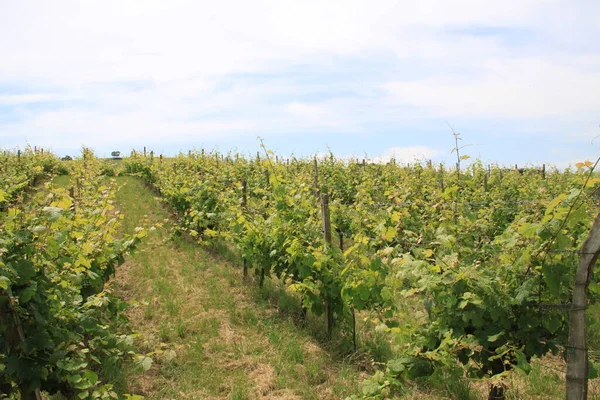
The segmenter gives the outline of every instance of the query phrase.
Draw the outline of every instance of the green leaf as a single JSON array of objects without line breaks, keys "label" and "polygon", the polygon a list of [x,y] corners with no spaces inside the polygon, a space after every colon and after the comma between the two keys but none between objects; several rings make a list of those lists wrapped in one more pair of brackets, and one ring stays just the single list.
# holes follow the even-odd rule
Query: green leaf
[{"label": "green leaf", "polygon": [[10,285],[10,281],[7,277],[3,276],[0,276],[0,289],[7,290]]},{"label": "green leaf", "polygon": [[32,284],[24,289],[21,293],[19,297],[20,301],[21,304],[25,304],[31,300],[34,296],[37,290],[37,284]]},{"label": "green leaf", "polygon": [[369,380],[364,383],[362,387],[362,391],[363,395],[367,396],[371,396],[376,394],[380,391],[381,387],[382,386],[378,383]]},{"label": "green leaf", "polygon": [[391,371],[397,374],[402,372],[406,370],[406,362],[405,364],[406,359],[402,358],[403,359],[396,359],[388,361],[387,366]]},{"label": "green leaf", "polygon": [[525,355],[521,350],[517,350],[515,351],[515,355],[517,362],[517,367],[523,371],[528,375],[531,370],[531,366],[529,362],[528,363],[527,358]]},{"label": "green leaf", "polygon": [[145,372],[149,370],[152,367],[153,361],[151,357],[141,355],[139,356],[138,356],[136,360],[138,364],[143,370]]},{"label": "green leaf", "polygon": [[397,233],[396,229],[393,227],[388,227],[384,232],[382,235],[382,238],[387,241],[389,242],[393,240],[396,237]]},{"label": "green leaf", "polygon": [[65,211],[61,208],[57,207],[45,207],[41,210],[47,215],[49,222],[54,222],[61,218],[62,214]]},{"label": "green leaf", "polygon": [[15,269],[18,275],[18,279],[15,281],[19,285],[24,285],[29,281],[36,275],[36,271],[32,262],[28,260],[22,259],[16,262]]},{"label": "green leaf", "polygon": [[95,386],[97,383],[99,379],[97,374],[94,372],[90,370],[85,370],[83,373],[83,378],[87,380],[92,386]]},{"label": "green leaf", "polygon": [[487,337],[488,342],[494,342],[496,341],[506,333],[503,331],[500,332],[494,335],[488,336],[488,339]]}]

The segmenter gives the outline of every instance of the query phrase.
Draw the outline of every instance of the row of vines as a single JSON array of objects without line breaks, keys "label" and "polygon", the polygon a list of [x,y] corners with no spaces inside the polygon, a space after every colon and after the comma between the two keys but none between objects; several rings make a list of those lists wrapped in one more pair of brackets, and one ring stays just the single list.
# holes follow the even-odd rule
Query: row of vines
[{"label": "row of vines", "polygon": [[[0,398],[41,399],[42,393],[60,393],[68,398],[116,398],[117,394],[106,375],[126,359],[136,357],[132,350],[133,338],[128,332],[122,311],[126,304],[111,294],[104,285],[126,255],[146,233],[140,229],[134,236],[122,238],[118,232],[121,216],[112,203],[117,185],[101,175],[102,163],[88,150],[84,149],[81,159],[64,164],[52,154],[28,150],[22,153],[4,152],[0,157]],[[51,178],[58,173],[70,173],[72,186],[55,188]]]},{"label": "row of vines", "polygon": [[[320,160],[294,159],[283,162],[267,151],[253,159],[200,152],[166,159],[134,153],[125,163],[126,172],[139,175],[156,188],[180,215],[181,227],[200,242],[226,240],[240,252],[245,271],[254,270],[260,286],[268,276],[279,278],[300,296],[305,311],[325,316],[328,335],[336,331],[351,338],[355,334],[357,314],[367,311],[376,315],[376,326],[408,345],[363,387],[363,398],[378,399],[403,391],[405,379],[431,374],[435,368],[442,366],[471,377],[493,377],[496,383],[516,367],[528,371],[531,358],[564,349],[568,332],[568,306],[573,286],[576,255],[598,211],[598,179],[590,162],[578,165],[576,170],[507,169],[474,162],[466,168],[446,168],[426,162],[409,165],[360,163],[328,157]],[[397,316],[410,303],[418,316],[407,321]],[[503,396],[503,385],[492,385],[493,396]],[[593,302],[600,294],[598,283],[591,284]]]}]

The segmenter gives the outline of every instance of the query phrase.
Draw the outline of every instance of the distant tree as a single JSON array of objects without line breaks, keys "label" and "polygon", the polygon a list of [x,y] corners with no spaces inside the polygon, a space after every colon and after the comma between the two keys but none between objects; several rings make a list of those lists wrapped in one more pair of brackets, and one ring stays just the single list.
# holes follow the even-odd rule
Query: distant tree
[{"label": "distant tree", "polygon": [[74,159],[71,156],[67,155],[61,158],[63,159],[61,160],[66,161],[71,161]]}]

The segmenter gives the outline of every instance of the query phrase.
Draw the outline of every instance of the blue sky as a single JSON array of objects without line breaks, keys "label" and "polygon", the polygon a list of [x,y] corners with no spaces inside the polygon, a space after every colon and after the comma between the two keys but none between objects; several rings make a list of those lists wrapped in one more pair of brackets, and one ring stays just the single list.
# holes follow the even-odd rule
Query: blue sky
[{"label": "blue sky", "polygon": [[201,148],[256,153],[259,135],[269,148],[281,154],[302,156],[330,151],[341,157],[391,157],[407,161],[419,156],[452,163],[453,138],[447,121],[462,135],[466,154],[500,164],[548,163],[561,167],[600,155],[600,125],[600,23],[600,2],[593,0],[419,1],[286,1],[152,1],[0,0],[0,148],[22,148],[28,144],[47,147],[60,154],[75,154],[84,143],[102,155],[146,146],[164,154]]}]

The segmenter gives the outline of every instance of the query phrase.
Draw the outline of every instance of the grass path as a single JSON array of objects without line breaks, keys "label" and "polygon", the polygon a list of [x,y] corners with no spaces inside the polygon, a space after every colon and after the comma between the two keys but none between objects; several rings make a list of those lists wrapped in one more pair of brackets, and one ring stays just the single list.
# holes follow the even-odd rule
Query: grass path
[{"label": "grass path", "polygon": [[170,216],[159,200],[136,178],[120,177],[117,181],[123,186],[117,193],[117,207],[124,213],[123,230],[130,233],[138,226],[165,225],[151,232],[136,254],[118,270],[111,288],[132,304],[129,314],[133,330],[139,333],[138,342],[145,353],[160,351],[152,356],[155,361],[151,369],[144,374],[132,372],[127,380],[127,392],[143,395],[148,399],[340,399],[358,391],[359,372],[353,367],[338,360],[321,348],[309,333],[297,326],[265,301],[256,290],[243,284],[239,268],[192,243],[169,239]]}]

